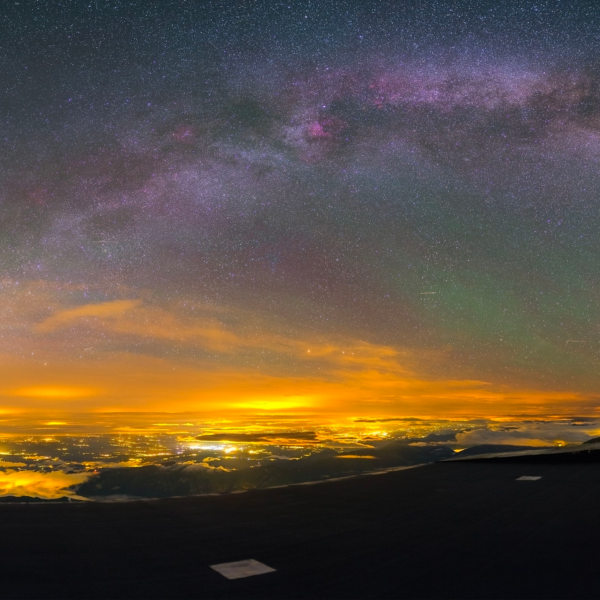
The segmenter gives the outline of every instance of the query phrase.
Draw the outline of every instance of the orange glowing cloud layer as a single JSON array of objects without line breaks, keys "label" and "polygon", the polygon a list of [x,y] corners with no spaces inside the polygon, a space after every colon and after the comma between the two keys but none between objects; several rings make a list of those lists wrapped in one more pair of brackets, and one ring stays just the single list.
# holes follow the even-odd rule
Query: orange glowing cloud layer
[{"label": "orange glowing cloud layer", "polygon": [[[49,363],[42,369],[31,363],[9,364],[5,360],[0,368],[0,377],[4,384],[0,396],[4,410],[28,411],[55,409],[75,412],[98,411],[120,411],[209,412],[232,415],[256,412],[307,412],[316,415],[462,415],[485,416],[514,413],[561,412],[565,410],[583,410],[594,401],[576,393],[523,389],[499,388],[484,382],[468,380],[427,380],[404,372],[401,368],[375,369],[371,367],[372,357],[366,356],[363,368],[357,368],[356,357],[350,362],[351,368],[344,369],[345,359],[340,360],[335,369],[313,377],[299,377],[252,372],[248,370],[221,370],[181,365],[165,359],[124,355],[115,359],[88,362],[82,365],[63,363]],[[41,379],[38,385],[24,387],[23,383],[35,377]]]},{"label": "orange glowing cloud layer", "polygon": [[577,412],[594,413],[595,396],[582,390],[536,388],[517,376],[512,384],[473,377],[473,373],[453,363],[447,352],[419,347],[397,347],[336,335],[312,335],[284,328],[244,310],[193,304],[191,310],[186,302],[160,304],[146,298],[124,298],[75,305],[64,300],[78,289],[60,289],[48,283],[39,282],[19,289],[6,287],[3,297],[10,309],[9,327],[0,358],[0,412],[32,412],[53,410],[69,412],[108,411],[210,412],[217,414],[283,413],[344,416],[371,415],[501,416],[517,412],[529,414]]}]

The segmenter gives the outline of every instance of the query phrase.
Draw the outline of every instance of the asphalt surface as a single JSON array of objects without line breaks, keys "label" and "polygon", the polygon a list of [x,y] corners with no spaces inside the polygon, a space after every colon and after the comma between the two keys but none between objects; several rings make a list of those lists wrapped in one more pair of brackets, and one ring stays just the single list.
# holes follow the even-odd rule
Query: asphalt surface
[{"label": "asphalt surface", "polygon": [[[322,483],[225,495],[116,504],[0,505],[0,598],[490,598],[599,598],[600,463],[547,464],[475,461],[440,463],[407,470]],[[253,558],[273,568],[276,572],[231,581],[209,568],[210,565]],[[539,481],[515,481],[522,475],[541,476]]]}]

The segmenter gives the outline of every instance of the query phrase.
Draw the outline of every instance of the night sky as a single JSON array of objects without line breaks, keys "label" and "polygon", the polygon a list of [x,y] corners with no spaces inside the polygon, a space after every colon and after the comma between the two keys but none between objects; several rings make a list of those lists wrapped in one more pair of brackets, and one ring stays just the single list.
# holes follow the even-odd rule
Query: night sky
[{"label": "night sky", "polygon": [[251,417],[400,416],[594,415],[600,368],[600,12],[592,2],[315,2],[53,1],[4,2],[0,10],[0,411],[6,412],[167,411]]}]

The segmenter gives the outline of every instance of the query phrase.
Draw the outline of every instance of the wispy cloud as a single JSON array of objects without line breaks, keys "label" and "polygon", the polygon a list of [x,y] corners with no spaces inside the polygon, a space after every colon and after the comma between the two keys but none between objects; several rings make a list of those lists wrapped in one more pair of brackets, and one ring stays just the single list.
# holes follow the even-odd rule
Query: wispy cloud
[{"label": "wispy cloud", "polygon": [[92,304],[86,304],[72,308],[60,310],[50,316],[34,327],[35,331],[43,333],[50,332],[62,327],[69,325],[76,321],[87,318],[110,319],[116,319],[131,311],[140,304],[140,300],[116,300],[107,302]]}]

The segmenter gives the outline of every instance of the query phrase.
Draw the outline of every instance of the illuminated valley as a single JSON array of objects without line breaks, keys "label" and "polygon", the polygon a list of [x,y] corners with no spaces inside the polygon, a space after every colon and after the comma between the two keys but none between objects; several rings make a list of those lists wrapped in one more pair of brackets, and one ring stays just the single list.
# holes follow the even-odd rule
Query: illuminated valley
[{"label": "illuminated valley", "polygon": [[[553,447],[582,443],[600,434],[600,427],[591,419],[581,418],[519,421],[471,419],[459,421],[410,418],[348,419],[346,423],[328,424],[310,428],[303,423],[291,428],[289,422],[272,422],[259,427],[254,424],[215,422],[177,422],[172,415],[162,415],[164,422],[150,422],[157,415],[138,415],[134,426],[116,425],[111,433],[90,433],[97,423],[54,421],[38,422],[38,428],[54,432],[25,435],[17,432],[0,437],[0,501],[29,497],[44,499],[115,500],[223,492],[315,481],[409,466],[448,458],[465,449],[488,451],[490,447],[508,444],[510,448]],[[175,476],[189,480],[184,484],[174,482]],[[70,427],[80,427],[80,433],[64,431]],[[14,429],[22,427],[15,418]],[[112,421],[105,415],[105,426]]]}]

